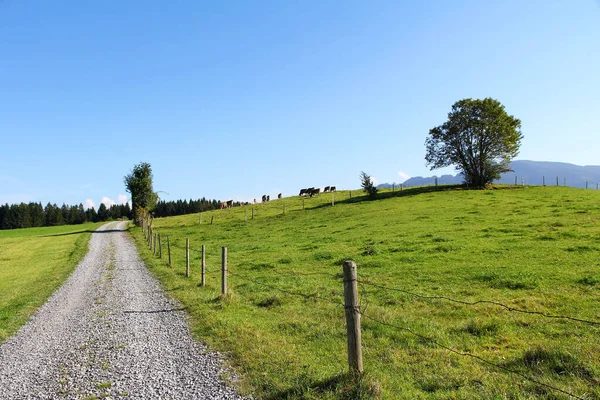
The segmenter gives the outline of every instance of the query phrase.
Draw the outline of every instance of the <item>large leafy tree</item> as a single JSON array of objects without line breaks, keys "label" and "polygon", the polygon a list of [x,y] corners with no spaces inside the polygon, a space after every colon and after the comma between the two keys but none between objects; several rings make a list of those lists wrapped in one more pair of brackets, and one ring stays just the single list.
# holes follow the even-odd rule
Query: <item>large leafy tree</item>
[{"label": "large leafy tree", "polygon": [[481,99],[469,99],[458,100],[453,106],[447,121],[443,124],[430,130],[429,136],[426,140],[426,163],[432,170],[453,165],[464,175],[466,184],[482,187],[500,178],[501,173],[510,171],[509,164],[512,159],[518,155],[522,137],[520,120],[506,113],[504,106],[497,100],[490,98]]},{"label": "large leafy tree", "polygon": [[153,176],[150,164],[145,162],[142,162],[134,166],[133,170],[129,174],[124,177],[124,182],[127,190],[131,195],[132,208],[134,213],[134,217],[136,225],[140,225],[144,217],[153,210],[156,205],[158,200],[158,196],[153,189]]}]

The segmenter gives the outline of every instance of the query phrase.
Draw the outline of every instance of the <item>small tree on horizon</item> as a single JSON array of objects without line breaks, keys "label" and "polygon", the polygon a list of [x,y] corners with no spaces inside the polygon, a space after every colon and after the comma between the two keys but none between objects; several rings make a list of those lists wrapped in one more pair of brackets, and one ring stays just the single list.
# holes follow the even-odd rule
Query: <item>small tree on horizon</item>
[{"label": "small tree on horizon", "polygon": [[146,217],[155,207],[158,200],[158,196],[153,189],[153,176],[150,163],[142,162],[134,166],[133,170],[129,174],[124,177],[124,182],[127,190],[131,195],[132,209],[135,223],[139,226]]},{"label": "small tree on horizon", "polygon": [[361,188],[362,186],[364,192],[368,194],[370,197],[374,197],[377,193],[378,189],[375,187],[371,177],[366,173],[362,170],[360,175],[361,183]]},{"label": "small tree on horizon", "polygon": [[511,171],[509,164],[512,159],[518,155],[520,145],[523,137],[520,130],[521,126],[521,121],[506,112],[503,105],[498,101],[492,98],[478,99],[467,98],[454,103],[445,123],[430,130],[429,136],[426,140],[426,165],[434,169],[446,167],[453,165],[465,176],[465,183],[481,188],[499,178],[501,173]]}]

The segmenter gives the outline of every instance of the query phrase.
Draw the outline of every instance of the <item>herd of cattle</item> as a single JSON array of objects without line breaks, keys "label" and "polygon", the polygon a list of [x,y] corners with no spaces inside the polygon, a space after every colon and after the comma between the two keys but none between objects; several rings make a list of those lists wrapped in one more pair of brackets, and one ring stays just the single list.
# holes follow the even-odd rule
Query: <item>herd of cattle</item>
[{"label": "herd of cattle", "polygon": [[228,200],[230,201],[222,202],[220,204],[220,209],[226,208],[230,208],[234,206],[233,205],[234,201],[232,200]]},{"label": "herd of cattle", "polygon": [[[320,193],[321,193],[321,189],[312,187],[311,188],[301,189],[299,195],[300,196],[309,196],[311,197]],[[233,199],[228,201],[220,203],[220,209],[229,208],[233,207],[234,203]],[[333,186],[327,186],[323,188],[323,192],[335,192],[337,187]],[[270,195],[262,195],[262,202],[265,203],[270,201]],[[280,199],[282,198],[282,194],[280,192],[277,197]],[[256,204],[258,200],[254,199],[254,203]]]},{"label": "herd of cattle", "polygon": [[[316,188],[312,187],[312,188],[301,189],[299,195],[300,196],[308,196],[312,197],[312,196],[320,193],[320,188]],[[323,190],[324,194],[326,192],[335,192],[337,187],[333,186],[326,186]]]}]

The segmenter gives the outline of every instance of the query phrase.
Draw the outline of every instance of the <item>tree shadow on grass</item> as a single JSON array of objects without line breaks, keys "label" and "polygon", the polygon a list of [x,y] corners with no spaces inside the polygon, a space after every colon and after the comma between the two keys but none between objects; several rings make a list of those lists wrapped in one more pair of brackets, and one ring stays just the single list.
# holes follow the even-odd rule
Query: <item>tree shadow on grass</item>
[{"label": "tree shadow on grass", "polygon": [[[404,188],[402,190],[398,189],[391,191],[381,192],[372,197],[365,194],[350,198],[345,199],[335,200],[335,204],[351,204],[369,201],[375,201],[398,197],[410,197],[429,193],[462,190],[480,190],[481,188],[468,187],[465,185],[441,185],[437,186],[428,186]],[[331,207],[331,202],[328,202],[310,207],[306,207],[306,209],[315,209]]]},{"label": "tree shadow on grass", "polygon": [[296,386],[286,390],[278,392],[269,396],[265,397],[265,400],[285,400],[302,398],[304,393],[319,394],[335,391],[346,375],[341,374],[319,381],[315,381],[301,382]]},{"label": "tree shadow on grass", "polygon": [[313,397],[318,397],[327,393],[335,393],[337,398],[346,400],[355,399],[376,399],[378,394],[377,386],[373,384],[369,378],[363,375],[353,376],[347,373],[343,373],[321,380],[312,380],[304,375],[299,377],[294,387],[266,396],[265,400],[287,400],[304,398],[309,394]]}]

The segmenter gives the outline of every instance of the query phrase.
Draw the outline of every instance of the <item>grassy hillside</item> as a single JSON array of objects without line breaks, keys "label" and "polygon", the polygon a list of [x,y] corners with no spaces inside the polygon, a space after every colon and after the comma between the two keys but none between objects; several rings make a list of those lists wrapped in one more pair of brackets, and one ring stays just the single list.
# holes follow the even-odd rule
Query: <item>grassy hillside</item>
[{"label": "grassy hillside", "polygon": [[93,230],[101,224],[91,224],[9,230],[0,231],[0,344],[16,331],[19,327],[26,322],[31,315],[64,281],[87,252],[87,244]]},{"label": "grassy hillside", "polygon": [[[132,232],[153,273],[158,276],[168,290],[188,308],[194,335],[229,353],[233,367],[244,376],[239,385],[264,399],[393,398],[470,398],[492,399],[567,398],[564,394],[472,358],[455,354],[437,344],[478,357],[546,384],[588,398],[600,398],[600,325],[507,310],[500,305],[485,303],[470,305],[449,301],[438,296],[469,302],[488,300],[523,310],[600,321],[600,244],[600,192],[558,187],[505,187],[501,190],[468,191],[457,188],[417,188],[394,193],[385,192],[372,202],[360,196],[360,192],[337,192],[333,208],[330,193],[306,201],[296,197],[243,208],[216,211],[197,215],[157,219],[154,223],[155,231],[171,238],[173,267],[166,267],[166,250],[161,261],[146,248],[140,229]],[[342,261],[353,258],[358,266],[363,317],[363,353],[366,376],[360,385],[352,385],[347,378],[346,340],[343,302]],[[228,246],[230,296],[220,298],[220,246]],[[207,287],[199,287],[200,245],[207,246]],[[185,237],[191,238],[192,278],[184,277]]]}]

